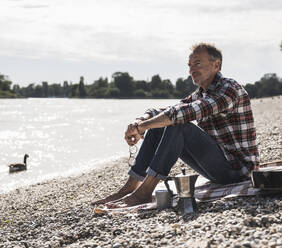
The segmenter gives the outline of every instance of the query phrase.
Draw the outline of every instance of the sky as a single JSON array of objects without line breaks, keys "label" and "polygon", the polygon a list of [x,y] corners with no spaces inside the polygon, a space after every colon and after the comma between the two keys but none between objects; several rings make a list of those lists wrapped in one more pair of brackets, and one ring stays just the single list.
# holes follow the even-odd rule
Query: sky
[{"label": "sky", "polygon": [[153,75],[159,74],[162,79],[170,79],[174,84],[177,78],[186,78],[189,74],[187,63],[191,45],[200,42],[208,42],[217,46],[223,52],[223,63],[222,72],[224,76],[233,78],[242,84],[253,83],[258,80],[266,73],[275,73],[282,78],[282,53],[279,48],[282,37],[282,0],[276,0],[172,0],[43,0],[0,0],[0,74],[7,75],[12,82],[21,86],[26,86],[31,83],[39,84],[43,81],[50,83],[62,83],[66,80],[75,83],[79,81],[80,76],[84,76],[86,84],[91,84],[100,77],[110,77],[115,71],[127,72],[136,80],[150,80]]}]

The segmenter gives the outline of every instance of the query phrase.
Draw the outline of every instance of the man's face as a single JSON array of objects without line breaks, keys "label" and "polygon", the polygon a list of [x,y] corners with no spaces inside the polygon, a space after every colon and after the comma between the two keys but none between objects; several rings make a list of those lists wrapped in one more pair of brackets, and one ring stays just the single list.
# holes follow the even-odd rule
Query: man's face
[{"label": "man's face", "polygon": [[192,53],[189,57],[189,61],[188,65],[189,67],[189,71],[194,83],[202,87],[204,86],[206,89],[211,82],[216,74],[219,70],[220,62],[219,60],[211,60],[211,58],[207,51],[203,50],[195,53]]}]

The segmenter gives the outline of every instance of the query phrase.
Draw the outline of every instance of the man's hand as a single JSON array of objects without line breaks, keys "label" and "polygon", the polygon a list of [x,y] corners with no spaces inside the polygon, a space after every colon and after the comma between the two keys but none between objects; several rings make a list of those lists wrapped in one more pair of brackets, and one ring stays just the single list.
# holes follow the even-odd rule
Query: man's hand
[{"label": "man's hand", "polygon": [[141,138],[144,138],[144,136],[139,134],[138,131],[137,127],[137,123],[135,122],[130,124],[129,124],[125,133],[125,139],[128,144],[128,145],[132,146],[136,144]]},{"label": "man's hand", "polygon": [[158,115],[148,119],[143,118],[143,119],[136,120],[133,123],[129,124],[125,133],[125,139],[128,144],[128,145],[132,146],[136,144],[140,139],[140,138],[144,138],[144,135],[145,131],[154,128],[160,128],[168,126],[173,125],[173,122],[163,113],[158,114]]}]

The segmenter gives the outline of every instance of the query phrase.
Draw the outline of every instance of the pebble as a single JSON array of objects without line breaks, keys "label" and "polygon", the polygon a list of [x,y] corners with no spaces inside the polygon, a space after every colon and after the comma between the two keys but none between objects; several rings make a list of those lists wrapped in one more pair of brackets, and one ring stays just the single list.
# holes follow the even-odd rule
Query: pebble
[{"label": "pebble", "polygon": [[123,246],[119,243],[116,243],[111,247],[115,248],[119,248]]},{"label": "pebble", "polygon": [[[282,205],[282,195],[266,196],[242,197],[198,203],[199,213],[191,218],[184,218],[171,209],[163,211],[152,210],[139,215],[130,213],[119,215],[93,215],[90,203],[118,189],[127,180],[127,158],[121,158],[106,164],[108,168],[96,170],[80,176],[52,180],[8,193],[0,195],[0,248],[29,247],[42,247],[46,248],[65,247],[74,248],[103,247],[149,247],[238,247],[249,247],[253,248],[262,247],[282,247],[281,229]],[[278,149],[265,149],[282,145],[282,97],[275,105],[267,99],[261,103],[257,100],[252,101],[257,129],[257,134],[261,158],[262,162],[278,159],[282,159],[282,155]],[[181,161],[178,161],[177,165],[173,167],[172,173],[180,173]],[[277,134],[273,135],[274,126]]]},{"label": "pebble", "polygon": [[250,248],[252,247],[251,243],[249,242],[244,242],[242,243],[243,247]]}]

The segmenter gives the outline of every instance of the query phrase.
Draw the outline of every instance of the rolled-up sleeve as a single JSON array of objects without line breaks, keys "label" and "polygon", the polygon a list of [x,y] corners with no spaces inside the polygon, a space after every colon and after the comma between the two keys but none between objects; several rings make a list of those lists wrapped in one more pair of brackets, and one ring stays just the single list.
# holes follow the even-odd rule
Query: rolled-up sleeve
[{"label": "rolled-up sleeve", "polygon": [[145,113],[146,115],[147,113],[150,117],[150,118],[155,116],[168,109],[169,108],[170,108],[170,106],[166,108],[161,108],[157,109],[151,108],[146,110]]},{"label": "rolled-up sleeve", "polygon": [[235,105],[237,103],[238,97],[236,89],[233,89],[227,82],[217,91],[204,97],[198,99],[189,103],[183,103],[183,102],[168,108],[164,112],[164,114],[167,115],[174,124],[181,124],[189,122],[195,120],[200,120],[206,117],[220,113],[227,110],[231,110]]}]

